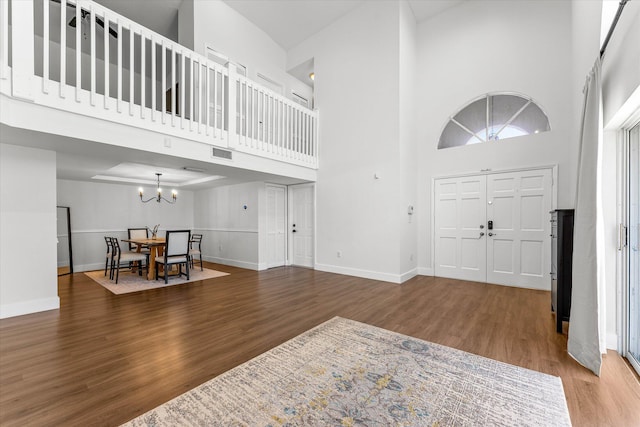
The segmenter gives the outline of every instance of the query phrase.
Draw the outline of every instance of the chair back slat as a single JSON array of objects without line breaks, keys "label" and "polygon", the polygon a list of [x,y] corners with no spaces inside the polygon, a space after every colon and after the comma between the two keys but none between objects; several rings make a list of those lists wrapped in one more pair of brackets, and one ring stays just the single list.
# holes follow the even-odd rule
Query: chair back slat
[{"label": "chair back slat", "polygon": [[180,256],[187,256],[189,251],[189,244],[191,235],[189,230],[175,230],[169,231],[169,229],[166,233],[166,244],[165,257]]}]

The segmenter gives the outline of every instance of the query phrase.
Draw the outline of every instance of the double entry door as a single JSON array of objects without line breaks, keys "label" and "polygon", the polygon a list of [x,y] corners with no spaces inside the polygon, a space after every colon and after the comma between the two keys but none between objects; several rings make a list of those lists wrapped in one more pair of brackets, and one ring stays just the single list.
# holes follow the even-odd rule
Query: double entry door
[{"label": "double entry door", "polygon": [[434,252],[436,276],[546,290],[551,288],[549,279],[551,251],[549,212],[552,208],[552,181],[550,169],[541,169],[439,179],[435,180],[435,216],[434,220],[435,242]]}]

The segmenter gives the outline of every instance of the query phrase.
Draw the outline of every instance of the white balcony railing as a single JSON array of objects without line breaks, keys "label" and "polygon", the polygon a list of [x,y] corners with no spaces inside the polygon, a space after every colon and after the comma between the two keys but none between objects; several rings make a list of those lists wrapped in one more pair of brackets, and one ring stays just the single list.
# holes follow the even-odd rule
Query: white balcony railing
[{"label": "white balcony railing", "polygon": [[317,168],[318,114],[236,73],[234,67],[224,67],[90,0],[0,0],[0,79],[10,81],[11,96],[26,99],[42,105],[151,130],[220,147],[249,153],[312,168]]}]

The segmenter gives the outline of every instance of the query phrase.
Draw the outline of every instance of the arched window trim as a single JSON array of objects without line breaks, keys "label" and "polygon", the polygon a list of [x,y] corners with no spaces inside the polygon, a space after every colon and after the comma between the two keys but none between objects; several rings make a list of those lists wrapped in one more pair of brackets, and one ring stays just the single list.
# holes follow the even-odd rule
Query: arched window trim
[{"label": "arched window trim", "polygon": [[[470,138],[475,138],[478,143],[496,142],[499,139],[491,138],[489,134],[490,125],[489,120],[490,115],[489,110],[489,98],[495,96],[506,95],[515,96],[526,100],[525,104],[514,113],[510,119],[496,132],[492,135],[498,135],[514,121],[530,104],[534,104],[543,113],[547,120],[548,126],[548,131],[552,130],[551,122],[545,108],[532,97],[519,92],[507,91],[501,91],[497,92],[489,92],[473,98],[466,103],[460,108],[447,118],[439,133],[438,145],[437,149],[453,148],[458,146],[447,147],[440,147],[440,143],[443,133],[450,122],[454,123],[460,128],[469,134]],[[482,132],[475,133],[455,119],[456,116],[471,105],[482,99],[486,99],[486,110],[485,118],[486,122],[484,139],[478,135]],[[470,145],[468,143],[459,146],[463,146]],[[503,139],[510,139],[510,136]]]}]

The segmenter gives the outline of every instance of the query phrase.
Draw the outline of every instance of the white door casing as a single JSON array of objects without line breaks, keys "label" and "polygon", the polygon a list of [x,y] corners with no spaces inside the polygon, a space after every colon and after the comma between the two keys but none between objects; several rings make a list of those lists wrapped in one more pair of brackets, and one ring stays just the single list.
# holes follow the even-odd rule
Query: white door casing
[{"label": "white door casing", "polygon": [[291,259],[293,265],[308,267],[314,267],[314,188],[313,184],[301,184],[289,186],[290,204],[290,223]]},{"label": "white door casing", "polygon": [[266,185],[267,213],[267,268],[282,266],[286,265],[286,189],[284,186]]},{"label": "white door casing", "polygon": [[[436,276],[546,290],[550,288],[549,274],[550,268],[550,233],[549,212],[552,208],[552,180],[550,168],[437,179],[434,182],[434,272]],[[492,221],[493,229],[488,229],[488,221]]]}]

